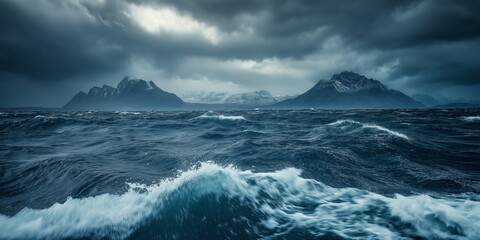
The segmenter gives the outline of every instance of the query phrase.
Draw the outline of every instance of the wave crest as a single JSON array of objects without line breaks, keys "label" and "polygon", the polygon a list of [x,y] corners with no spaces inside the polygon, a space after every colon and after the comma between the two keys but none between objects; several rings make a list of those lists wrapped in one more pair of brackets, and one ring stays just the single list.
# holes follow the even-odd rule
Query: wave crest
[{"label": "wave crest", "polygon": [[480,121],[480,116],[466,116],[462,117],[463,120],[469,122]]},{"label": "wave crest", "polygon": [[[77,238],[86,237],[123,239],[141,232],[159,231],[158,235],[165,235],[169,227],[176,228],[188,219],[195,224],[200,224],[204,221],[212,221],[217,225],[227,225],[241,229],[255,229],[248,232],[252,238],[287,238],[296,231],[304,232],[314,237],[337,236],[352,239],[379,238],[396,238],[422,236],[428,238],[474,238],[480,235],[480,202],[471,200],[462,196],[443,196],[440,200],[425,195],[409,196],[397,195],[393,198],[354,188],[333,188],[312,179],[301,178],[301,170],[289,168],[273,172],[263,172],[241,171],[232,166],[224,167],[208,162],[153,185],[130,184],[127,192],[120,195],[104,194],[99,196],[76,199],[69,198],[62,204],[57,203],[46,209],[24,209],[12,217],[0,215],[0,239],[34,239]],[[209,215],[207,210],[201,212],[206,201],[220,212],[225,222],[219,222],[217,215]],[[186,234],[196,226],[189,224],[187,228],[170,230],[177,233]],[[200,212],[198,216],[193,214],[189,208],[194,208]],[[162,224],[156,224],[152,227],[151,222],[163,220]],[[235,208],[243,210],[232,213]]]},{"label": "wave crest", "polygon": [[213,111],[210,111],[193,119],[214,119],[219,120],[238,121],[245,121],[246,119],[242,116],[229,116],[221,114],[220,115],[216,115]]},{"label": "wave crest", "polygon": [[402,138],[408,140],[410,138],[406,135],[389,129],[378,125],[372,124],[365,124],[360,122],[347,119],[348,120],[338,120],[334,122],[327,124],[329,126],[338,126],[342,127],[345,126],[354,125],[359,127],[363,129],[374,129],[383,132],[387,133],[387,134]]}]

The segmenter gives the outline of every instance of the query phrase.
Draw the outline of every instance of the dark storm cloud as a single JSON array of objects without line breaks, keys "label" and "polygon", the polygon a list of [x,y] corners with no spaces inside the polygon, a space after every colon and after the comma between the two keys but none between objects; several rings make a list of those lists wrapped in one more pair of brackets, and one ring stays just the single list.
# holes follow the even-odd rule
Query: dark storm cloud
[{"label": "dark storm cloud", "polygon": [[[4,0],[0,2],[0,81],[2,105],[15,105],[17,101],[11,92],[17,90],[14,83],[19,81],[33,89],[40,85],[54,89],[65,88],[65,82],[76,82],[67,92],[74,92],[84,82],[101,84],[107,76],[117,76],[133,71],[141,72],[148,67],[139,66],[138,62],[145,61],[152,68],[161,70],[164,81],[173,78],[194,78],[200,76],[231,83],[247,88],[256,88],[255,78],[263,78],[267,82],[275,83],[274,79],[283,77],[263,70],[256,73],[243,68],[252,61],[264,64],[273,62],[277,68],[290,68],[292,73],[277,82],[278,86],[288,86],[288,76],[292,85],[297,84],[299,77],[324,78],[336,70],[355,70],[361,73],[379,72],[387,66],[385,73],[378,75],[389,84],[415,92],[420,92],[429,86],[439,89],[467,86],[480,89],[480,53],[480,17],[477,13],[480,8],[480,1],[441,1],[421,0],[387,1],[378,0],[358,1],[232,0],[170,0],[160,1],[138,0],[115,1],[111,0],[25,1]],[[178,33],[189,27],[173,26],[179,19],[174,16],[172,21],[163,26],[177,28],[170,32],[152,33],[133,11],[137,7],[155,10],[168,8],[183,18],[179,21],[190,21],[190,31]],[[197,58],[216,65],[206,69],[188,65],[196,62]],[[223,66],[223,61],[240,67]],[[304,73],[295,77],[295,68]],[[315,60],[328,62],[314,66]]]},{"label": "dark storm cloud", "polygon": [[[229,1],[222,1],[226,5],[212,12],[218,0],[205,1],[171,1],[179,8],[196,15],[196,17],[213,23],[218,22],[228,31],[239,27],[234,24],[241,24],[238,17],[247,14],[264,16],[259,18],[255,25],[258,36],[265,39],[275,39],[292,44],[287,46],[275,45],[268,54],[284,57],[297,57],[307,55],[318,48],[318,42],[324,40],[326,36],[337,35],[345,39],[348,46],[364,52],[379,50],[379,60],[386,61],[400,60],[399,64],[393,72],[391,77],[413,76],[418,83],[423,85],[434,82],[450,84],[471,85],[480,84],[480,49],[479,45],[480,39],[480,2],[476,1],[357,1],[291,1],[287,0],[273,1],[248,1],[244,8],[238,8],[233,4],[229,5]],[[315,36],[312,41],[303,41],[301,34],[311,32],[320,27],[325,27],[324,35]],[[294,53],[283,50],[285,49],[296,49]]]},{"label": "dark storm cloud", "polygon": [[[2,37],[0,37],[0,52],[2,56],[0,70],[24,75],[39,80],[56,80],[66,78],[87,72],[92,73],[115,70],[125,59],[126,54],[122,47],[110,44],[107,39],[101,38],[98,34],[100,30],[98,26],[87,19],[67,19],[71,17],[68,12],[63,12],[59,2],[52,4],[55,8],[47,9],[38,9],[39,2],[29,5],[25,0],[20,7],[17,3],[2,1],[1,12],[0,16]],[[51,18],[47,14],[54,15],[59,14],[59,16]]]},{"label": "dark storm cloud", "polygon": [[234,0],[220,1],[216,0],[196,1],[181,0],[177,1],[165,1],[193,15],[198,18],[219,26],[228,31],[234,30],[242,24],[239,20],[239,16],[249,14],[256,16],[264,14],[255,25],[257,32],[264,37],[290,37],[305,32],[310,32],[321,26],[327,26],[332,34],[339,34],[355,42],[359,42],[372,47],[405,47],[438,41],[453,41],[480,37],[478,28],[480,24],[480,16],[476,13],[480,7],[479,1],[435,1],[427,0],[383,1],[379,0],[363,1],[339,1],[335,0],[317,1],[274,0],[268,1],[238,1]]}]

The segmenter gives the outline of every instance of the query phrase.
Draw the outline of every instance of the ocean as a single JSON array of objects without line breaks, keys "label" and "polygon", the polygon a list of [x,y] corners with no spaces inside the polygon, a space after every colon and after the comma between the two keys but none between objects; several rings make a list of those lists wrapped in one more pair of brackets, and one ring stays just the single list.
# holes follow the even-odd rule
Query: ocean
[{"label": "ocean", "polygon": [[0,112],[0,239],[480,239],[480,109],[424,109],[420,110],[258,110],[224,111],[70,112]]}]

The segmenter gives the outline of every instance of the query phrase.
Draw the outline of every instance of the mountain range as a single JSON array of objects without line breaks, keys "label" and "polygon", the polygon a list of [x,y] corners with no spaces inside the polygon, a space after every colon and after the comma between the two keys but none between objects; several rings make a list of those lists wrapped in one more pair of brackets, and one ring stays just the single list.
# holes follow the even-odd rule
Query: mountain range
[{"label": "mountain range", "polygon": [[265,90],[258,90],[256,91],[242,93],[230,94],[227,92],[201,91],[197,91],[189,92],[181,96],[184,101],[193,103],[216,104],[226,104],[249,105],[259,105],[257,106],[274,104],[275,103],[298,96],[299,95],[281,95],[273,96],[269,91]]},{"label": "mountain range", "polygon": [[151,81],[144,81],[146,80],[132,78],[127,76],[118,84],[116,88],[110,86],[104,85],[101,87],[94,86],[87,93],[80,91],[62,108],[70,110],[143,110],[166,109],[176,109],[184,106],[186,104],[177,95],[164,91],[158,87]]},{"label": "mountain range", "polygon": [[[380,81],[368,78],[353,72],[345,71],[332,76],[330,80],[320,80],[308,91],[295,97],[281,101],[278,100],[265,90],[229,95],[225,93],[218,93],[210,92],[203,98],[216,100],[215,108],[220,108],[223,104],[226,108],[234,106],[261,106],[273,108],[331,108],[340,109],[363,108],[422,108],[424,105],[399,91],[388,89]],[[133,78],[127,76],[118,84],[116,88],[105,85],[101,87],[92,87],[87,93],[83,92],[77,93],[63,108],[69,110],[144,110],[167,109],[186,109],[199,107],[208,108],[208,104],[198,105],[191,103],[186,103],[176,95],[162,90],[151,81]]]},{"label": "mountain range", "polygon": [[377,108],[422,108],[424,105],[399,91],[390,89],[384,86],[380,81],[368,78],[353,72],[346,71],[333,75],[330,80],[319,80],[311,89],[295,98],[283,101],[274,106],[281,108],[316,108],[339,109]]},{"label": "mountain range", "polygon": [[259,90],[261,91],[257,91],[245,93],[234,94],[225,99],[224,103],[231,104],[257,105],[268,105],[272,104],[277,103],[277,101],[268,91],[264,90]]}]

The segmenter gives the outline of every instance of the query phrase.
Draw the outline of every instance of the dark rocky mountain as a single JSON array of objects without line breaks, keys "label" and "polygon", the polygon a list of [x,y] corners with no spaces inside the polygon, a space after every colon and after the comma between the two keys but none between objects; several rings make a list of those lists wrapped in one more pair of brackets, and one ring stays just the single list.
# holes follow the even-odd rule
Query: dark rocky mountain
[{"label": "dark rocky mountain", "polygon": [[88,93],[79,92],[62,108],[70,110],[144,110],[167,109],[171,109],[183,107],[185,104],[179,97],[172,93],[164,91],[158,87],[151,81],[147,81],[140,79],[131,78],[127,76],[118,84],[116,88],[105,85],[101,87],[93,86]]},{"label": "dark rocky mountain", "polygon": [[346,71],[341,73],[333,75],[330,80],[321,80],[309,90],[295,98],[283,101],[274,106],[281,108],[325,108],[340,109],[363,108],[421,108],[425,106],[399,91],[388,89],[378,80],[371,79],[353,72]]}]

